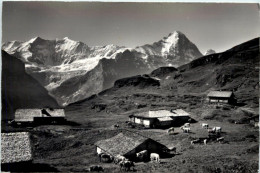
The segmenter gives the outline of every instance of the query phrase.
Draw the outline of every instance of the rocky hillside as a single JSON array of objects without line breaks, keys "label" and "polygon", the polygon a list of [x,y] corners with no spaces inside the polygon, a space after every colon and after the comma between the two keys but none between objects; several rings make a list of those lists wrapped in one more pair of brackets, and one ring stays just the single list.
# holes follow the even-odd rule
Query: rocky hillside
[{"label": "rocky hillside", "polygon": [[2,87],[2,119],[12,118],[16,109],[21,108],[33,108],[50,107],[54,108],[59,107],[55,99],[48,95],[48,91],[43,87],[33,78],[25,72],[25,68],[23,63],[19,60],[17,58],[13,57],[6,53],[7,52],[2,51],[2,83],[1,81]]},{"label": "rocky hillside", "polygon": [[[115,80],[125,77],[139,74],[148,73],[157,68],[163,66],[179,66],[197,58],[202,56],[197,47],[192,43],[188,39],[183,33],[175,31],[161,40],[150,45],[141,46],[134,49],[112,45],[102,46],[95,46],[91,47],[82,42],[74,41],[68,38],[52,40],[46,40],[39,37],[34,38],[26,42],[12,41],[3,44],[2,49],[21,60],[26,64],[26,72],[40,82],[58,102],[61,105],[66,105],[85,98],[95,93],[97,93],[112,86]],[[93,80],[97,81],[94,84]]]}]

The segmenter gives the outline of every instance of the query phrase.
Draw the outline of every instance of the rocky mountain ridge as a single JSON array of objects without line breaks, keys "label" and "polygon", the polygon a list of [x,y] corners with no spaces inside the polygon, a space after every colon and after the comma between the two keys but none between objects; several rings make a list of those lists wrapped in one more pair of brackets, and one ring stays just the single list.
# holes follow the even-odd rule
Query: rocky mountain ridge
[{"label": "rocky mountain ridge", "polygon": [[146,45],[137,47],[135,49],[112,45],[90,47],[83,43],[78,41],[74,41],[66,37],[62,39],[50,40],[46,40],[39,37],[36,37],[26,42],[13,41],[2,44],[2,49],[21,60],[26,64],[26,72],[40,82],[59,103],[61,105],[66,105],[85,98],[93,94],[101,91],[112,86],[115,80],[125,77],[139,74],[148,73],[157,68],[163,66],[179,66],[197,58],[202,55],[196,46],[181,32],[177,31],[171,33],[166,37],[161,40],[150,45]]}]

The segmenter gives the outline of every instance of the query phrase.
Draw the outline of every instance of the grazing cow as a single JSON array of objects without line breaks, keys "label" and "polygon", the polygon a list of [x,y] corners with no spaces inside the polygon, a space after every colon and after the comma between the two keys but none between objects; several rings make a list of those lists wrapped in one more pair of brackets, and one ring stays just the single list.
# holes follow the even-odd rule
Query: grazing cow
[{"label": "grazing cow", "polygon": [[203,141],[205,146],[206,144],[207,146],[207,141],[209,140],[205,139]]},{"label": "grazing cow", "polygon": [[217,141],[220,143],[224,141],[224,137],[220,137],[216,139],[218,140]]},{"label": "grazing cow", "polygon": [[123,156],[119,155],[117,155],[114,159],[114,163],[116,164],[122,161],[128,160]]},{"label": "grazing cow", "polygon": [[156,162],[160,163],[160,158],[159,154],[155,153],[151,153],[150,155],[150,159],[151,161],[155,160]]},{"label": "grazing cow", "polygon": [[208,133],[215,133],[216,131],[212,129],[208,129]]},{"label": "grazing cow", "polygon": [[121,161],[119,162],[120,170],[123,168],[126,170],[124,171],[130,171],[130,170],[132,166],[134,171],[135,164],[134,166],[134,162],[126,160],[125,161]]},{"label": "grazing cow", "polygon": [[186,123],[185,122],[184,127],[190,127],[190,123]]},{"label": "grazing cow", "polygon": [[181,127],[181,131],[182,129],[184,133],[190,133],[191,129],[186,127]]},{"label": "grazing cow", "polygon": [[168,151],[176,153],[176,147],[172,147],[168,149],[170,150]]},{"label": "grazing cow", "polygon": [[212,130],[216,132],[221,132],[222,130],[222,128],[220,127],[213,127],[213,129]]},{"label": "grazing cow", "polygon": [[89,171],[90,169],[90,172],[94,171],[99,172],[101,171],[104,172],[104,168],[103,167],[99,165],[94,165],[96,166],[90,166]]},{"label": "grazing cow", "polygon": [[191,145],[198,143],[200,143],[200,139],[196,139],[191,141]]},{"label": "grazing cow", "polygon": [[209,127],[209,125],[205,123],[203,123],[201,124],[202,128],[208,129]]},{"label": "grazing cow", "polygon": [[169,134],[174,132],[174,128],[172,127],[168,129],[167,133],[169,133]]},{"label": "grazing cow", "polygon": [[148,151],[146,150],[144,150],[138,153],[136,153],[136,157],[137,157],[139,161],[143,161],[147,159],[148,155]]}]

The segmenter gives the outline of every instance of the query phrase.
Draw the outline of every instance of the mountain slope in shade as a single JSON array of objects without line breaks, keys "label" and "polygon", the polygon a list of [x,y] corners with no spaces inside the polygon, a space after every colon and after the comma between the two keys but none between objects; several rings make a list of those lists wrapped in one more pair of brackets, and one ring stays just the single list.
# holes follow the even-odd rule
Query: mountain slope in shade
[{"label": "mountain slope in shade", "polygon": [[201,56],[201,54],[196,46],[188,40],[186,36],[180,32],[175,31],[161,40],[150,45],[146,45],[132,49],[113,45],[101,46],[96,46],[90,47],[81,42],[75,41],[68,38],[52,40],[45,40],[39,37],[34,38],[26,42],[21,42],[15,41],[4,43],[2,46],[3,50],[23,61],[26,65],[26,72],[39,81],[40,84],[46,88],[53,97],[55,97],[60,105],[65,105],[83,99],[112,86],[115,80],[121,78],[144,73],[148,73],[157,68],[163,66],[179,66]]},{"label": "mountain slope in shade", "polygon": [[12,118],[16,109],[21,108],[35,108],[50,107],[55,108],[59,106],[55,99],[48,95],[48,91],[43,87],[33,78],[25,72],[25,68],[23,63],[18,59],[7,54],[6,52],[2,51],[2,80],[1,84],[2,90],[2,119]]},{"label": "mountain slope in shade", "polygon": [[126,52],[120,53],[113,59],[104,59],[100,60],[97,66],[93,69],[83,75],[68,79],[59,86],[50,92],[57,98],[59,102],[64,103],[72,103],[102,91],[103,90],[112,86],[115,80],[120,78],[144,73],[148,71],[149,69],[145,63],[142,58],[138,57],[138,53],[131,51],[127,50]]}]

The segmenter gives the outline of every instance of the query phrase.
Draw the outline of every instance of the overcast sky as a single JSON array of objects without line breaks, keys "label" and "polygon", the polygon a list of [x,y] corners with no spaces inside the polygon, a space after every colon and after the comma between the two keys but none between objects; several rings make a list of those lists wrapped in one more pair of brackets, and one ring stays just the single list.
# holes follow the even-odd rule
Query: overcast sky
[{"label": "overcast sky", "polygon": [[15,40],[26,41],[34,37],[39,36],[45,39],[51,39],[68,37],[73,40],[81,41],[90,46],[113,44],[121,46],[134,47],[149,43],[149,44],[159,40],[176,30],[183,32],[192,42],[196,44],[202,53],[209,49],[213,49],[218,52],[223,51],[243,42],[259,36],[259,11],[257,4],[218,4],[200,3],[194,4],[172,3],[121,3],[81,2],[3,2],[2,21],[2,36],[3,42]]}]

